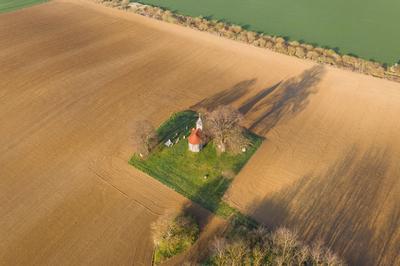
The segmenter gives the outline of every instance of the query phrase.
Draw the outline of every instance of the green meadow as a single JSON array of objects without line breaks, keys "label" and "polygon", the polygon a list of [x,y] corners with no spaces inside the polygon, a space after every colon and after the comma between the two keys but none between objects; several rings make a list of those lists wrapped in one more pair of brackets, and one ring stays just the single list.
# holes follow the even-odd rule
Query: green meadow
[{"label": "green meadow", "polygon": [[139,2],[169,9],[185,15],[194,16],[201,16],[241,25],[250,30],[261,32],[271,35],[283,36],[291,40],[301,41],[322,47],[329,47],[343,54],[351,54],[366,59],[373,60],[391,65],[400,60],[400,0],[336,0],[332,1],[310,0],[186,0],[140,0]]},{"label": "green meadow", "polygon": [[[262,138],[248,131],[244,133],[251,143],[246,152],[239,154],[218,154],[216,149],[212,143],[208,143],[199,153],[193,153],[188,150],[188,144],[186,136],[188,136],[191,128],[194,127],[197,119],[197,113],[190,111],[183,111],[175,114],[158,129],[157,133],[161,141],[161,145],[145,159],[141,159],[138,155],[134,155],[130,161],[133,166],[155,178],[166,185],[207,209],[223,217],[227,217],[233,214],[240,214],[221,199],[234,177],[241,169],[255,152],[262,142]],[[167,139],[175,140],[179,138],[179,142],[171,147],[167,148],[163,144]]]},{"label": "green meadow", "polygon": [[0,13],[3,13],[12,11],[25,7],[32,6],[32,5],[48,1],[46,0],[0,0]]}]

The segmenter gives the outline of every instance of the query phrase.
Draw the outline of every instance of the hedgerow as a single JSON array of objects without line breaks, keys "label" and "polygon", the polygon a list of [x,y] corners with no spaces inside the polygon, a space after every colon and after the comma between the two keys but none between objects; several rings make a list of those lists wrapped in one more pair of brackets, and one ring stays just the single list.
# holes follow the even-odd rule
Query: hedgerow
[{"label": "hedgerow", "polygon": [[331,49],[327,49],[295,41],[288,41],[281,37],[277,36],[270,36],[265,34],[245,30],[240,26],[227,23],[216,20],[211,20],[201,17],[193,17],[181,15],[161,8],[142,4],[134,2],[128,5],[126,0],[96,0],[106,5],[122,9],[159,20],[181,25],[203,31],[230,39],[247,43],[255,46],[272,50],[281,53],[296,57],[311,60],[323,64],[331,65],[340,68],[346,69],[365,74],[400,82],[400,65],[396,64],[391,66],[367,60],[351,55],[342,55]]}]

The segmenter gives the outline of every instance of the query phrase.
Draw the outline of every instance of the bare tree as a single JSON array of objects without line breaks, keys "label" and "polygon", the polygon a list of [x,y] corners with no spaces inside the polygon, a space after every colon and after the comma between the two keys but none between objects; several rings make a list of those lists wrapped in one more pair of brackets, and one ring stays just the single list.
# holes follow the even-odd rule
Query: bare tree
[{"label": "bare tree", "polygon": [[173,211],[166,211],[165,213],[158,218],[155,222],[151,224],[151,229],[153,241],[156,246],[161,242],[164,236],[168,236],[169,232],[170,234],[169,229],[173,221],[177,215],[177,213]]},{"label": "bare tree", "polygon": [[145,157],[149,155],[149,154],[155,147],[158,143],[158,137],[154,127],[152,125],[149,121],[145,120],[136,123],[134,127],[134,131],[132,137],[135,145],[136,145],[138,152],[141,156],[141,157]]},{"label": "bare tree", "polygon": [[329,266],[341,266],[346,264],[335,254],[331,251],[327,249],[324,255],[324,265]]},{"label": "bare tree", "polygon": [[244,228],[240,229],[234,225],[234,235],[229,235],[233,232],[228,233],[229,236],[224,236],[214,239],[211,249],[213,254],[212,261],[214,265],[224,266],[227,265],[243,265],[247,266],[271,265],[282,266],[301,265],[345,266],[345,262],[327,248],[323,247],[323,243],[319,240],[310,247],[298,240],[297,233],[286,228],[282,227],[271,233],[261,226],[255,229]]},{"label": "bare tree", "polygon": [[213,139],[217,147],[220,152],[231,151],[229,152],[237,153],[241,151],[243,147],[247,146],[249,142],[243,134],[243,130],[238,123],[242,120],[242,116],[237,110],[230,106],[221,106],[210,112],[205,114],[205,124],[206,134],[209,134]]},{"label": "bare tree", "polygon": [[310,250],[308,246],[306,245],[301,245],[303,246],[299,246],[299,248],[294,252],[296,252],[295,255],[296,265],[307,265],[307,261],[308,263],[310,259]]},{"label": "bare tree", "polygon": [[266,253],[265,249],[258,247],[260,246],[256,246],[252,249],[253,265],[255,266],[259,266],[263,265],[263,261],[266,254]]},{"label": "bare tree", "polygon": [[218,266],[222,266],[227,264],[226,251],[227,243],[225,239],[226,238],[215,238],[212,244],[212,252],[213,252],[215,257],[215,261]]},{"label": "bare tree", "polygon": [[314,263],[314,264],[318,265],[321,264],[322,258],[323,260],[324,253],[324,249],[322,240],[317,240],[312,244],[310,254],[312,259]]},{"label": "bare tree", "polygon": [[235,241],[229,245],[228,244],[227,251],[228,252],[230,259],[230,264],[228,264],[234,266],[236,265],[240,265],[244,264],[242,262],[248,252],[248,249],[245,242],[243,240],[239,239],[240,240]]},{"label": "bare tree", "polygon": [[275,250],[276,255],[278,256],[278,260],[283,262],[283,263],[288,265],[292,264],[292,262],[294,258],[295,251],[296,251],[299,245],[296,232],[293,232],[286,228],[283,227],[278,229],[272,234],[272,239]]}]

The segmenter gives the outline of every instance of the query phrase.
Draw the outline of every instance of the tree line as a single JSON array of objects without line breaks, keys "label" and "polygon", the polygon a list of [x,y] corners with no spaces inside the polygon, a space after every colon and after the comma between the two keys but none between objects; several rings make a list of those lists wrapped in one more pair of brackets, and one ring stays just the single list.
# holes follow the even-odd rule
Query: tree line
[{"label": "tree line", "polygon": [[138,14],[167,22],[181,25],[210,33],[227,38],[247,43],[255,46],[272,50],[276,52],[314,61],[320,63],[334,66],[378,77],[400,82],[400,65],[396,64],[389,66],[381,63],[363,59],[352,55],[342,55],[331,49],[327,49],[296,41],[290,41],[278,36],[271,36],[261,33],[245,30],[240,26],[216,20],[210,20],[203,17],[194,17],[186,16],[174,13],[169,10],[165,10],[157,7],[135,3],[129,3],[129,0],[95,0],[109,6],[131,11]]}]

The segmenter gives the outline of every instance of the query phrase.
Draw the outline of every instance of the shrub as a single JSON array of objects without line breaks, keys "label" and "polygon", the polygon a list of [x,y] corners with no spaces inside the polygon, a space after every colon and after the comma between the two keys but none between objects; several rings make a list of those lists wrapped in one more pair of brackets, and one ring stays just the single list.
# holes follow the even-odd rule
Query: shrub
[{"label": "shrub", "polygon": [[230,30],[236,34],[240,33],[242,31],[242,27],[238,25],[231,25],[230,28]]},{"label": "shrub", "polygon": [[318,52],[314,51],[309,51],[306,55],[307,58],[313,60],[317,60],[320,55]]},{"label": "shrub", "polygon": [[396,64],[392,66],[389,68],[389,71],[398,75],[400,75],[400,65],[398,64]]},{"label": "shrub", "polygon": [[248,32],[243,31],[239,33],[238,36],[238,40],[242,41],[243,42],[248,42],[247,33]]},{"label": "shrub", "polygon": [[247,38],[249,43],[253,43],[256,39],[257,35],[256,33],[251,31],[247,31],[246,34],[247,34]]},{"label": "shrub", "polygon": [[274,44],[272,41],[267,41],[265,45],[266,48],[271,49],[273,48]]},{"label": "shrub", "polygon": [[121,5],[120,5],[122,9],[128,9],[130,4],[130,1],[128,0],[122,0],[121,3]]},{"label": "shrub", "polygon": [[263,38],[259,38],[258,41],[258,46],[261,47],[265,47],[266,45],[266,40]]},{"label": "shrub", "polygon": [[161,17],[162,17],[162,20],[170,23],[176,23],[177,21],[177,20],[172,12],[168,10],[166,10]]},{"label": "shrub", "polygon": [[281,44],[285,43],[285,39],[281,37],[276,37],[275,40],[276,43],[281,43]]},{"label": "shrub", "polygon": [[293,56],[294,54],[295,56],[296,51],[296,47],[292,46],[289,46],[288,49],[288,53],[287,51],[288,54]]},{"label": "shrub", "polygon": [[314,48],[312,45],[308,44],[301,44],[301,48],[302,47],[306,50],[308,51],[312,51]]},{"label": "shrub", "polygon": [[288,53],[288,49],[289,49],[287,45],[283,42],[277,42],[275,45],[275,50],[281,53]]},{"label": "shrub", "polygon": [[181,253],[189,248],[197,239],[199,235],[199,226],[193,217],[188,215],[180,214],[177,215],[168,211],[167,213],[159,217],[159,218],[156,222],[152,224],[152,231],[153,241],[155,245],[154,259],[153,260],[155,265],[163,262],[176,255]]},{"label": "shrub", "polygon": [[300,47],[296,47],[295,55],[300,58],[305,58],[306,53],[305,52],[304,48]]}]

